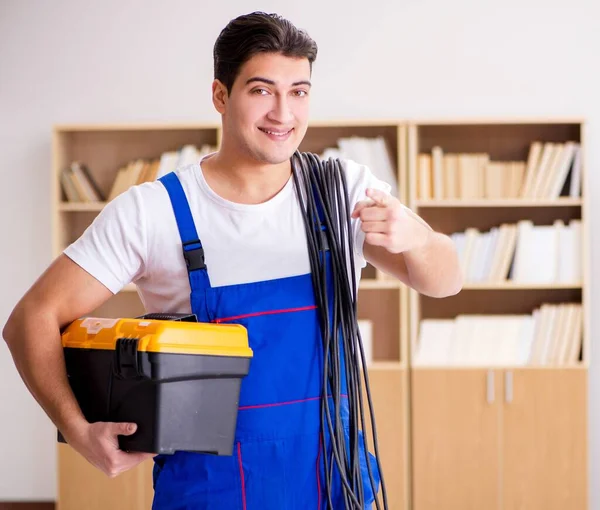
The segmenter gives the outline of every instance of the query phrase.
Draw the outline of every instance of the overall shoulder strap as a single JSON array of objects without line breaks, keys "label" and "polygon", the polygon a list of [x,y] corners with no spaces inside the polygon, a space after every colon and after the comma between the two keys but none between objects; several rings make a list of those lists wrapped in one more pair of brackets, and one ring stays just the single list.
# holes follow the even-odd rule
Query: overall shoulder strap
[{"label": "overall shoulder strap", "polygon": [[323,251],[328,251],[329,249],[327,238],[326,228],[325,217],[323,209],[323,205],[316,188],[314,182],[312,186],[312,191],[317,210],[318,220],[314,218],[315,229],[319,230],[319,225],[320,223],[321,236],[323,244]]},{"label": "overall shoulder strap", "polygon": [[[210,286],[206,267],[203,247],[198,235],[188,201],[180,181],[175,172],[171,172],[158,179],[165,187],[169,195],[182,243],[183,253],[193,291],[195,286],[199,284],[205,284]],[[201,272],[204,276],[200,280],[194,275]],[[205,278],[205,283],[201,280]]]}]

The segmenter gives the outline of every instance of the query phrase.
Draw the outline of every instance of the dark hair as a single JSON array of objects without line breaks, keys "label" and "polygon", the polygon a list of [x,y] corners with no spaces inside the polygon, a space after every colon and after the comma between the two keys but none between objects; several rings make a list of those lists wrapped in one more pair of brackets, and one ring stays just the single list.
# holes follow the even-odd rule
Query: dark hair
[{"label": "dark hair", "polygon": [[242,65],[258,53],[279,53],[288,57],[308,58],[311,70],[317,55],[317,45],[306,32],[295,27],[291,22],[276,14],[268,14],[259,11],[240,16],[230,21],[220,34],[215,43],[213,52],[214,64],[214,78],[220,80],[226,87],[229,94]]}]

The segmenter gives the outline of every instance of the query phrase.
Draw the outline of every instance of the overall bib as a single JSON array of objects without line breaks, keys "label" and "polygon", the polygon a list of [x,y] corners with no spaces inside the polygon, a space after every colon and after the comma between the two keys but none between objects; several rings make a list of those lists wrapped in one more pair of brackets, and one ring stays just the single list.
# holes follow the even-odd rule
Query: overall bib
[{"label": "overall bib", "polygon": [[[211,287],[202,248],[185,193],[175,172],[160,178],[169,193],[180,234],[191,287],[191,307],[199,322],[238,323],[247,327],[250,347],[253,351],[249,373],[242,381],[233,456],[224,456],[187,452],[156,456],[153,476],[154,494],[153,510],[326,510],[327,502],[320,423],[321,393],[323,375],[323,346],[312,282],[310,274],[245,284]],[[368,510],[374,498],[370,483],[361,440],[360,458],[366,506]],[[334,478],[332,497],[335,510],[342,510],[344,506],[339,479]],[[378,486],[380,481],[375,459],[369,452],[371,469]],[[341,399],[345,405],[342,411],[346,432],[348,411],[347,399]]]}]

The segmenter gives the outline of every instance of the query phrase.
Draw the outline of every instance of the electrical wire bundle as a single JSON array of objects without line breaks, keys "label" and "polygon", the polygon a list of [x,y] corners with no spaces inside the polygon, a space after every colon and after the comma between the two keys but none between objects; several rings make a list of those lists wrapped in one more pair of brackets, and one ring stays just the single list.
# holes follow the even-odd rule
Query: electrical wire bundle
[{"label": "electrical wire bundle", "polygon": [[[331,455],[323,454],[328,510],[337,510],[332,499],[334,465],[338,471],[346,510],[364,510],[365,498],[359,455],[359,430],[363,431],[362,440],[369,479],[373,494],[378,494],[369,455],[362,395],[362,377],[364,381],[369,409],[375,454],[381,485],[384,510],[388,508],[383,474],[379,461],[376,427],[361,336],[357,321],[357,308],[354,251],[347,183],[340,159],[333,158],[323,161],[313,154],[295,151],[291,159],[293,176],[305,223],[313,284],[322,333],[324,353],[323,381],[321,400],[321,445],[327,445],[325,434],[327,430],[331,448]],[[346,397],[349,412],[348,441],[340,412]],[[331,275],[327,274],[327,256],[331,263]],[[347,395],[342,395],[345,378]],[[376,509],[382,509],[375,496]]]}]

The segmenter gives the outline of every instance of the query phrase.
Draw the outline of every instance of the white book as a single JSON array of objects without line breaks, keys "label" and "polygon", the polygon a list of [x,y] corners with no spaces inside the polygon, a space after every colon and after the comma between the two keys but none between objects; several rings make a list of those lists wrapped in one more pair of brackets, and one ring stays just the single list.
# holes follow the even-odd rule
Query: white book
[{"label": "white book", "polygon": [[465,231],[465,245],[463,258],[461,260],[461,270],[465,281],[469,281],[468,277],[472,264],[474,264],[476,260],[476,245],[481,234],[476,228],[467,228]]},{"label": "white book", "polygon": [[576,146],[575,154],[573,160],[573,164],[571,170],[571,177],[569,191],[569,196],[573,198],[581,197],[582,177],[582,149],[580,145]]},{"label": "white book", "polygon": [[489,236],[485,244],[485,250],[482,261],[480,271],[478,274],[478,281],[483,282],[490,281],[493,260],[499,246],[499,240],[500,232],[499,227],[492,227],[489,233]]},{"label": "white book", "polygon": [[178,169],[179,168],[195,163],[198,163],[200,159],[199,153],[195,145],[187,144],[182,147],[179,154],[179,159],[177,165]]},{"label": "white book", "polygon": [[513,275],[513,281],[521,283],[554,283],[556,278],[558,255],[558,229],[553,225],[535,225],[529,220],[521,220],[518,224],[518,239],[515,254],[515,259]]},{"label": "white book", "polygon": [[433,147],[431,152],[432,160],[433,195],[433,199],[443,199],[447,195],[444,188],[444,154],[442,148],[438,146]]},{"label": "white book", "polygon": [[569,225],[560,224],[557,226],[558,234],[558,256],[556,276],[556,281],[560,283],[581,283],[583,278],[582,269],[582,224],[580,219],[570,220]]},{"label": "white book", "polygon": [[577,145],[575,142],[566,142],[564,146],[549,178],[543,193],[545,198],[555,199],[559,197],[561,192],[565,185],[569,171],[572,165]]},{"label": "white book", "polygon": [[159,167],[157,174],[157,179],[175,170],[176,170],[179,159],[179,151],[168,151],[161,154],[160,162]]},{"label": "white book", "polygon": [[518,366],[525,366],[529,364],[531,359],[531,351],[532,349],[535,331],[535,323],[536,311],[530,315],[524,316],[521,321],[521,327],[516,349],[514,363]]},{"label": "white book", "polygon": [[445,366],[449,364],[450,351],[454,340],[454,332],[455,322],[451,319],[422,319],[419,324],[419,330],[418,343],[413,361],[414,366]]},{"label": "white book", "polygon": [[483,267],[485,263],[485,256],[490,237],[490,232],[482,232],[476,237],[473,248],[473,251],[471,255],[472,258],[466,267],[467,273],[467,282],[476,282],[480,281],[480,276],[483,271]]}]

